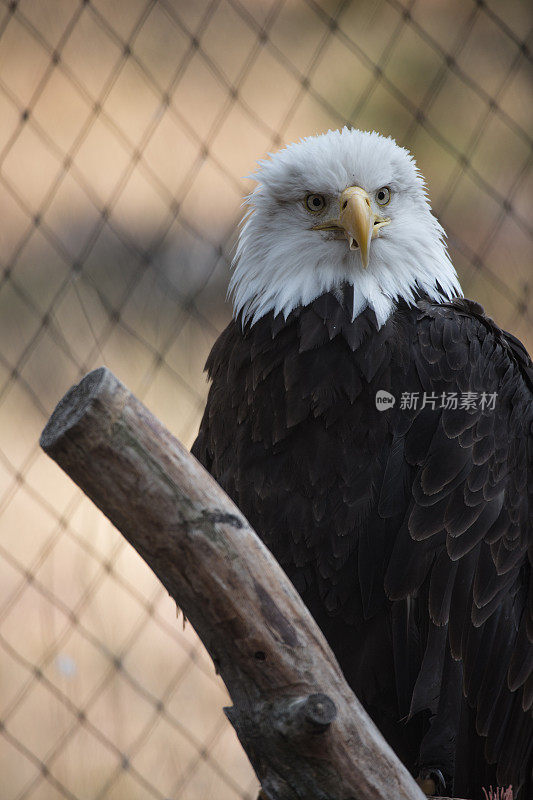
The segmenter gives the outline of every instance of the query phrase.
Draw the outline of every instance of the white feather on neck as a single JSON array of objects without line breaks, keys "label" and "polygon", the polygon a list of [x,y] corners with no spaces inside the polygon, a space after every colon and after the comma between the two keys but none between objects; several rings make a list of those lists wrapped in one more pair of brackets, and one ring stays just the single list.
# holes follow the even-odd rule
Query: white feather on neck
[{"label": "white feather on neck", "polygon": [[[413,304],[420,289],[437,302],[463,295],[445,246],[443,229],[431,212],[423,180],[410,154],[393,141],[378,134],[344,128],[315,137],[310,137],[288,147],[260,163],[260,168],[254,176],[259,185],[246,200],[248,210],[244,218],[234,261],[229,291],[233,298],[234,314],[253,324],[270,311],[288,316],[295,307],[307,305],[319,296],[346,283],[354,286],[353,318],[367,307],[374,309],[379,327],[385,323],[400,299]],[[307,193],[324,193],[333,204],[343,190],[350,185],[361,185],[371,195],[384,184],[392,188],[392,199],[386,210],[392,221],[371,244],[369,266],[363,269],[358,251],[350,251],[345,241],[328,240],[327,235],[310,229],[316,220],[305,209],[303,201]]]}]

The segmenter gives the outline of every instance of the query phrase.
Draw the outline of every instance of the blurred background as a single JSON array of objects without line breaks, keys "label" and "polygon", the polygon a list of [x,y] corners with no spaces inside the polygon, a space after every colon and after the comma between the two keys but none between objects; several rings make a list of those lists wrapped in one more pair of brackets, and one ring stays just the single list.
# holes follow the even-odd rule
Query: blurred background
[{"label": "blurred background", "polygon": [[189,447],[195,436],[208,389],[202,368],[212,343],[230,317],[225,296],[242,197],[253,185],[247,177],[257,159],[287,142],[345,124],[389,134],[413,151],[427,179],[434,209],[448,233],[450,249],[467,296],[479,300],[502,327],[511,330],[533,350],[531,280],[531,7],[527,0],[161,0],[0,0],[0,800],[120,800],[142,798],[253,800],[258,784],[222,711],[229,698],[193,630],[176,618],[175,606],[139,557],[38,447],[39,434],[59,397],[91,368],[105,363]]}]

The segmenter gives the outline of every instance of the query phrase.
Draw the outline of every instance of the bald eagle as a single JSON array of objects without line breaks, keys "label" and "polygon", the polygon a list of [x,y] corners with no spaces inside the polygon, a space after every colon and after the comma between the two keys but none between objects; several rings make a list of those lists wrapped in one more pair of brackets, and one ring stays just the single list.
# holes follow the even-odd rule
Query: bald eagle
[{"label": "bald eagle", "polygon": [[465,300],[445,245],[443,229],[431,212],[424,181],[410,153],[382,135],[345,128],[301,140],[260,162],[239,238],[230,286],[235,316],[214,345],[206,366],[212,387],[193,451],[245,514],[289,576],[324,633],[351,687],[402,761],[428,790],[478,799],[482,786],[512,783],[519,800],[532,799],[533,693],[532,471],[533,366],[523,344],[495,324],[477,303]]}]

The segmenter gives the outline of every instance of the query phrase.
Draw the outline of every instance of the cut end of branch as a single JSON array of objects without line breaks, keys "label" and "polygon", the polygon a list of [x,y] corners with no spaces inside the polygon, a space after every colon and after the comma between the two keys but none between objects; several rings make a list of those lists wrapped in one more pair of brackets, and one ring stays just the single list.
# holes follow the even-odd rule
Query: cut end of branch
[{"label": "cut end of branch", "polygon": [[304,716],[306,721],[315,732],[322,732],[326,730],[336,718],[337,714],[337,709],[335,704],[330,697],[322,693],[310,694],[306,702],[303,710]]},{"label": "cut end of branch", "polygon": [[70,388],[57,405],[42,433],[40,439],[40,445],[46,453],[51,454],[55,446],[65,434],[82,419],[92,401],[100,392],[102,385],[109,380],[119,383],[112,372],[105,367],[100,367],[87,374],[80,383]]},{"label": "cut end of branch", "polygon": [[289,739],[309,739],[328,730],[338,714],[337,707],[331,698],[323,693],[314,693],[306,696],[283,698],[269,708],[268,714],[271,718],[271,724],[279,732]]}]

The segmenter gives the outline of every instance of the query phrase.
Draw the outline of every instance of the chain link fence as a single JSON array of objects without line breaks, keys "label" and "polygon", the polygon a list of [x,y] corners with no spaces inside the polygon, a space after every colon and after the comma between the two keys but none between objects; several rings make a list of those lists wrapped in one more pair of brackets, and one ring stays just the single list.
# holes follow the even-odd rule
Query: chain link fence
[{"label": "chain link fence", "polygon": [[224,300],[242,197],[253,185],[246,176],[264,153],[305,135],[348,124],[390,134],[414,152],[429,184],[434,209],[447,230],[451,251],[466,293],[532,348],[531,251],[531,11],[526,0],[231,0],[21,0],[0,3],[0,765],[2,800],[115,800],[145,798],[252,800],[258,785],[221,710],[228,697],[192,629],[177,620],[174,604],[134,552],[37,446],[40,431],[59,397],[89,369],[105,363],[189,446],[194,438],[207,392],[202,368],[211,344],[230,316]]}]

